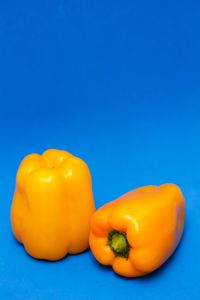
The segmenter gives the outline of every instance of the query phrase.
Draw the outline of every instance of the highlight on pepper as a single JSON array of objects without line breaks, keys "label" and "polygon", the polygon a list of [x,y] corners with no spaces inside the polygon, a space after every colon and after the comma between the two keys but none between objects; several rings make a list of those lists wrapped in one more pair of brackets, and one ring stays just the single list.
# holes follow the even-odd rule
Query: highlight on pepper
[{"label": "highlight on pepper", "polygon": [[90,220],[95,208],[92,190],[92,182],[90,172],[85,162],[79,158],[74,156],[68,152],[60,150],[49,149],[41,155],[35,154],[31,154],[24,158],[19,167],[16,178],[16,186],[12,203],[11,212],[11,224],[14,235],[19,242],[23,244],[26,251],[33,257],[38,259],[53,260],[57,260],[62,258],[67,254],[77,254],[87,249],[89,245],[89,236]]},{"label": "highlight on pepper", "polygon": [[104,265],[111,265],[114,271],[121,276],[130,277],[137,277],[146,275],[160,267],[173,253],[180,241],[183,232],[185,213],[185,199],[179,187],[174,184],[164,184],[160,186],[147,186],[136,189],[125,194],[116,200],[106,204],[97,210],[92,216],[89,242],[91,250],[98,262]]}]

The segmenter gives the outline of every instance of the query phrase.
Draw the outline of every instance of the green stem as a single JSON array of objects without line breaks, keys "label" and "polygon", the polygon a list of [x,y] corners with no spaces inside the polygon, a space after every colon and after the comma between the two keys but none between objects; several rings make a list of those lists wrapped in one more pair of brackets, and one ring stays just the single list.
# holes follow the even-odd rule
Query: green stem
[{"label": "green stem", "polygon": [[125,233],[120,231],[114,230],[113,230],[108,233],[108,244],[114,253],[116,257],[117,256],[123,257],[127,259],[129,255],[130,248],[130,244],[129,244]]}]

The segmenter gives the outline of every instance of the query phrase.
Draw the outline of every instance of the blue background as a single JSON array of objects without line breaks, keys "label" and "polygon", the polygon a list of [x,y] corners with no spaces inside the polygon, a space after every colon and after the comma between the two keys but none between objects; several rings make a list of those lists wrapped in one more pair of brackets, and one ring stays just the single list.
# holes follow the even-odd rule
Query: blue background
[{"label": "blue background", "polygon": [[[154,1],[141,0],[135,1],[82,1],[74,0],[18,1],[0,0],[0,9],[0,189],[0,299],[155,299],[199,299],[200,288],[199,279],[200,260],[199,256],[200,236],[200,61],[200,1]],[[53,263],[34,260],[28,256],[12,236],[9,220],[9,212],[15,185],[15,176],[19,163],[24,156],[32,152],[40,153],[48,148],[61,148],[83,158],[89,165],[93,178],[93,190],[97,207],[132,189],[142,185],[172,182],[179,184],[183,191],[187,201],[187,217],[184,237],[181,244],[174,255],[160,270],[145,278],[128,280],[115,275],[110,268],[103,267],[96,263],[90,251]]]}]

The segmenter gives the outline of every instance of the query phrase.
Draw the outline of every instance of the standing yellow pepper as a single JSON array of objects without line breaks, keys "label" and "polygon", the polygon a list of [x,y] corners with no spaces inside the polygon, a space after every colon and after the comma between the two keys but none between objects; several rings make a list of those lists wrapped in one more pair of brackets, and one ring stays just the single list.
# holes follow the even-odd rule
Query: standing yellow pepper
[{"label": "standing yellow pepper", "polygon": [[24,245],[27,252],[32,256],[39,259],[56,260],[63,258],[67,253],[74,254],[84,251],[88,246],[90,219],[95,209],[92,191],[91,178],[90,172],[84,161],[65,151],[50,149],[45,152],[41,155],[35,154],[31,154],[24,158],[18,170],[16,181],[16,186],[11,211],[11,221],[13,232],[17,240]]},{"label": "standing yellow pepper", "polygon": [[136,189],[122,196],[118,199],[105,205],[96,211],[93,216],[91,221],[90,244],[91,249],[95,257],[101,264],[108,265],[112,265],[115,272],[123,276],[130,277],[142,276],[151,272],[158,268],[166,261],[176,248],[181,238],[184,225],[185,205],[185,201],[181,191],[175,184],[164,184],[159,187],[155,186],[148,186]]}]

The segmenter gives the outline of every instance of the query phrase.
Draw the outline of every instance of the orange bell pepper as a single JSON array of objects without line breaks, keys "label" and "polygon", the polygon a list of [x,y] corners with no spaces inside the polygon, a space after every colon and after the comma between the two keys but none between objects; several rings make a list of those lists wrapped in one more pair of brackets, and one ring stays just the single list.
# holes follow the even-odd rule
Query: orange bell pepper
[{"label": "orange bell pepper", "polygon": [[84,251],[89,245],[89,230],[91,217],[95,209],[92,191],[91,177],[89,169],[84,161],[65,151],[50,149],[45,152],[41,155],[35,154],[31,154],[24,158],[18,170],[16,181],[16,187],[11,209],[11,221],[13,232],[17,240],[24,245],[27,252],[32,256],[39,259],[56,260],[63,258],[67,253],[74,254]]},{"label": "orange bell pepper", "polygon": [[136,277],[145,275],[155,270],[163,264],[171,255],[177,246],[181,238],[184,226],[185,206],[185,201],[181,191],[175,184],[165,184],[160,186],[150,186],[142,187],[127,193],[116,200],[103,206],[94,213],[91,222],[91,228],[89,241],[91,250],[98,261],[104,265],[112,265],[113,270],[120,275],[127,277]]}]

